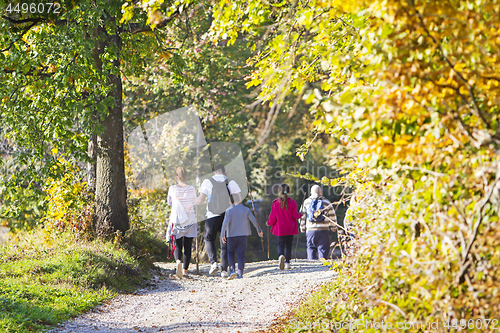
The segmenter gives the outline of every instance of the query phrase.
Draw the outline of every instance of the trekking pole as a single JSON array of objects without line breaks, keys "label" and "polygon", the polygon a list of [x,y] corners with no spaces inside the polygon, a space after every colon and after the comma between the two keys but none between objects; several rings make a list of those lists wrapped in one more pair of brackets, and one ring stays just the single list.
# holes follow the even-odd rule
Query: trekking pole
[{"label": "trekking pole", "polygon": [[195,246],[196,248],[196,273],[198,276],[199,272],[199,241],[198,239],[199,237],[197,233],[196,238]]},{"label": "trekking pole", "polygon": [[[200,148],[203,144],[202,142],[204,139],[204,135],[198,131],[196,135],[197,146],[196,149],[196,158],[195,162],[196,170],[196,177],[195,184],[199,189],[200,183]],[[198,207],[195,203],[195,213],[197,228],[195,245],[196,247],[196,274],[198,275],[200,274],[199,267],[199,237],[198,233],[199,229],[198,216],[199,210],[198,212]],[[200,122],[201,125],[201,118],[198,118]],[[196,196],[197,194],[196,190],[195,192]]]},{"label": "trekking pole", "polygon": [[196,226],[197,230],[196,235],[195,247],[196,253],[196,274],[199,275],[199,244],[198,237],[199,239],[198,230],[198,221],[197,223],[198,215],[198,210],[195,204],[195,208]]},{"label": "trekking pole", "polygon": [[[300,230],[299,229],[299,234],[298,232],[297,238],[295,250],[295,263],[297,260],[297,255],[299,239],[300,234]],[[304,208],[305,200],[307,199],[304,194],[304,199],[300,210],[301,212]],[[300,229],[300,227],[298,228]],[[307,220],[307,217],[306,218]]]},{"label": "trekking pole", "polygon": [[[259,232],[262,232],[259,221],[257,217],[257,211],[256,213],[254,202],[252,193],[249,181],[247,178],[247,183],[251,200],[252,204],[252,206],[257,223],[259,227]],[[264,242],[262,237],[258,237],[260,238],[262,247],[262,251],[264,252]],[[269,258],[269,255],[268,256]]]},{"label": "trekking pole", "polygon": [[195,243],[196,251],[196,270],[198,276],[199,273],[199,247],[198,240],[198,236],[197,234],[196,241],[196,245]]},{"label": "trekking pole", "polygon": [[270,258],[270,240],[269,242],[270,235],[270,228],[268,225],[267,230],[267,251],[268,261]]},{"label": "trekking pole", "polygon": [[297,254],[299,239],[300,231],[298,235],[297,233],[297,238],[295,250],[295,263],[297,260]]}]

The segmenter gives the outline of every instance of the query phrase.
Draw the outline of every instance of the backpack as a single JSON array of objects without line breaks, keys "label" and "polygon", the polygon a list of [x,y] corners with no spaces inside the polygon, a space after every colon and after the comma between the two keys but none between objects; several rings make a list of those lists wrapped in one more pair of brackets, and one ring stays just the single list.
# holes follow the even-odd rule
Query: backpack
[{"label": "backpack", "polygon": [[[189,214],[185,212],[185,210],[182,204],[177,196],[175,188],[172,187],[171,197],[172,201],[172,208],[171,212],[170,219],[171,224],[175,225],[176,228],[185,228],[195,223]],[[188,189],[192,188],[192,186],[188,185],[181,194],[180,196],[181,198]]]},{"label": "backpack", "polygon": [[230,199],[232,204],[234,201],[228,187],[230,181],[227,177],[224,182],[219,182],[210,177],[209,179],[213,186],[212,193],[209,197],[208,204],[208,209],[211,213],[216,214],[220,214],[225,213],[226,209],[230,207]]},{"label": "backpack", "polygon": [[315,199],[314,199],[309,206],[307,211],[307,215],[310,221],[315,222],[320,221],[325,221],[325,217],[322,210],[318,217],[313,214],[319,210],[320,210],[324,209],[324,205],[323,200],[319,197]]}]

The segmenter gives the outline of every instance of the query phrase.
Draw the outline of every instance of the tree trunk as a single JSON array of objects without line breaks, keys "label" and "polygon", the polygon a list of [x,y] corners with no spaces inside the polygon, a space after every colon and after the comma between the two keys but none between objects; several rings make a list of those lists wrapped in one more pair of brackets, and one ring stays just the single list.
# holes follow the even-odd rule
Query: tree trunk
[{"label": "tree trunk", "polygon": [[[89,190],[91,193],[95,193],[96,175],[96,163],[97,151],[96,147],[97,141],[97,137],[94,133],[90,135],[88,146],[88,154],[89,156],[92,160],[92,162],[87,163],[87,182]],[[95,133],[95,128],[93,130]]]},{"label": "tree trunk", "polygon": [[93,116],[92,120],[93,124],[92,127],[92,132],[89,139],[88,148],[88,154],[92,161],[87,164],[87,179],[88,189],[91,194],[91,198],[93,206],[92,215],[92,227],[95,231],[97,221],[95,212],[96,212],[95,200],[96,186],[96,170],[97,148],[97,142],[96,127],[94,124],[94,122],[97,122],[97,112],[94,108],[93,112]]},{"label": "tree trunk", "polygon": [[97,139],[96,180],[95,205],[96,223],[95,228],[98,236],[106,236],[118,230],[124,232],[129,229],[129,224],[127,204],[126,200],[127,196],[125,179],[124,156],[124,139],[122,109],[122,83],[119,71],[120,63],[121,37],[118,34],[114,35],[108,35],[108,43],[117,45],[118,52],[117,58],[112,62],[118,69],[115,75],[109,75],[109,83],[115,88],[111,93],[115,101],[114,106],[109,109],[109,115],[101,122],[102,128],[102,132],[98,134]]}]

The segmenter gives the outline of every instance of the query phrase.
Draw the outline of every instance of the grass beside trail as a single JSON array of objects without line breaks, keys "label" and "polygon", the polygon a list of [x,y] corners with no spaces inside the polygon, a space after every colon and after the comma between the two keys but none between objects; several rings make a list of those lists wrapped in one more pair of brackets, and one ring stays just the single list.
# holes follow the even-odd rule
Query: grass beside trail
[{"label": "grass beside trail", "polygon": [[272,332],[282,332],[286,333],[297,332],[331,332],[329,313],[332,307],[331,302],[331,294],[335,287],[335,282],[325,284],[307,298],[298,308],[294,310],[279,324],[270,330]]},{"label": "grass beside trail", "polygon": [[96,240],[91,241],[79,240],[70,235],[51,235],[43,231],[18,234],[17,239],[4,247],[0,247],[0,332],[40,332],[90,309],[120,292],[130,292],[146,283],[153,262],[166,254],[166,247],[161,241],[146,233],[136,233],[119,243],[110,241]]}]

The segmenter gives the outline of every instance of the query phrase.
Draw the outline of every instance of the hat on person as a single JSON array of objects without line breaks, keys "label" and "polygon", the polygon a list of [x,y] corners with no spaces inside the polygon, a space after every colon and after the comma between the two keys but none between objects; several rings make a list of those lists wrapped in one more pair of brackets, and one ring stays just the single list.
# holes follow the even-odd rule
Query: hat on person
[{"label": "hat on person", "polygon": [[316,198],[320,196],[321,194],[321,190],[320,186],[316,185],[313,185],[311,188],[311,196],[312,198]]}]

